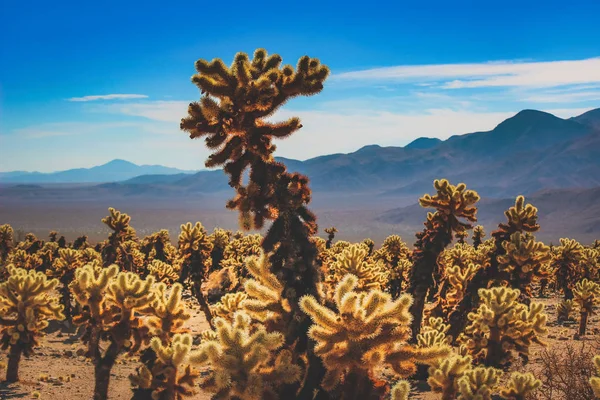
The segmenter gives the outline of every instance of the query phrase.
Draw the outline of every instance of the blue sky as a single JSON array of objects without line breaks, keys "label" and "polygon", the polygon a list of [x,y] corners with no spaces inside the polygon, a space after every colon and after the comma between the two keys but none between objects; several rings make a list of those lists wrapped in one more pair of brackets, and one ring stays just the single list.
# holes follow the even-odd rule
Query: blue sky
[{"label": "blue sky", "polygon": [[198,90],[190,81],[196,59],[222,58],[228,65],[237,51],[253,52],[258,46],[281,55],[286,63],[294,65],[303,54],[318,58],[333,70],[323,92],[315,97],[291,100],[276,116],[298,115],[305,127],[290,138],[278,143],[278,155],[301,159],[337,152],[351,152],[366,144],[403,145],[420,136],[447,138],[451,135],[490,129],[523,108],[536,108],[567,118],[600,106],[600,1],[501,1],[343,2],[262,3],[248,2],[153,1],[49,2],[5,0],[0,6],[0,142],[0,171],[19,170],[51,171],[77,167],[91,167],[119,157],[140,164],[160,164],[188,169],[201,169],[208,153],[201,141],[192,141],[179,128],[178,120],[186,114],[186,104],[199,98]]}]

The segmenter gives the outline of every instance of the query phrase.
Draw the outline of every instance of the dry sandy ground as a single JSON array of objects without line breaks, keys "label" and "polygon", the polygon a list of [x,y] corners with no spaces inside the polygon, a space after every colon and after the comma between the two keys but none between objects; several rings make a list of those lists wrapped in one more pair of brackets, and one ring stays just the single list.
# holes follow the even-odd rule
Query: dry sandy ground
[{"label": "dry sandy ground", "polygon": [[[83,349],[83,345],[77,340],[77,335],[63,327],[51,326],[52,331],[43,339],[42,345],[34,356],[22,359],[20,370],[21,382],[9,385],[0,382],[0,399],[32,399],[32,393],[39,392],[41,399],[88,400],[92,397],[94,380],[93,367],[90,362],[77,355]],[[588,336],[576,341],[573,337],[578,325],[560,326],[556,324],[556,310],[557,298],[537,300],[545,303],[549,318],[549,336],[547,342],[549,347],[561,348],[567,341],[574,344],[595,340],[598,335],[600,324],[596,316],[591,317],[588,327]],[[132,394],[128,377],[135,369],[138,364],[135,359],[122,358],[113,369],[110,386],[110,400],[129,400]],[[425,382],[411,382],[413,389],[411,399],[431,400],[439,399],[440,395],[429,392]],[[196,335],[208,327],[203,314],[193,307],[192,317],[187,326],[192,330],[192,334]],[[530,362],[526,370],[537,372],[541,368],[540,357],[542,346],[536,345],[531,350]],[[205,400],[211,399],[208,393],[199,393],[192,399]],[[39,376],[46,373],[52,379],[48,382],[40,382]],[[61,377],[70,377],[69,381],[60,381]]]}]

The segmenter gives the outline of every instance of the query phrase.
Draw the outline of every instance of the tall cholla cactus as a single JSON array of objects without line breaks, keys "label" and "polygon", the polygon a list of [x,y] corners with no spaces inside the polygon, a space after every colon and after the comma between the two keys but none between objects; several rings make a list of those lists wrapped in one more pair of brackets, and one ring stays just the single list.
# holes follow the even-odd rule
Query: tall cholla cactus
[{"label": "tall cholla cactus", "polygon": [[517,231],[511,235],[510,240],[502,243],[506,253],[497,257],[500,270],[504,272],[508,275],[507,280],[508,286],[514,289],[519,289],[524,297],[520,300],[526,302],[532,297],[532,285],[540,280],[549,276],[550,272],[547,265],[551,258],[550,249],[549,247],[540,242],[536,242],[534,236],[526,236]]},{"label": "tall cholla cactus", "polygon": [[[89,353],[95,367],[95,379],[94,400],[107,400],[111,370],[118,357],[122,352],[126,351],[132,354],[136,352],[147,338],[149,329],[144,324],[140,317],[143,313],[151,312],[150,306],[154,302],[156,294],[151,288],[155,281],[152,275],[145,280],[131,272],[119,272],[116,265],[103,269],[96,265],[90,264],[77,270],[76,277],[71,286],[78,302],[85,307],[85,311],[73,321],[86,326],[86,334],[82,340],[88,343]],[[102,354],[100,344],[101,339],[109,342],[106,350]]]},{"label": "tall cholla cactus", "polygon": [[324,232],[328,234],[328,237],[326,243],[326,249],[332,248],[331,247],[331,246],[335,237],[335,235],[338,231],[337,228],[334,227],[324,228]]},{"label": "tall cholla cactus", "polygon": [[437,365],[429,367],[429,377],[427,381],[433,392],[442,392],[442,400],[451,400],[456,399],[459,388],[458,381],[460,377],[462,377],[467,370],[471,369],[472,359],[470,356],[464,356],[454,355],[440,361]]},{"label": "tall cholla cactus", "polygon": [[151,348],[157,356],[153,364],[150,368],[144,365],[137,370],[135,374],[130,375],[130,380],[135,389],[133,399],[172,400],[181,400],[196,394],[196,382],[201,374],[191,366],[196,363],[196,359],[201,357],[200,353],[191,351],[192,343],[192,337],[188,334],[175,334],[170,342],[165,344],[157,337],[153,337],[150,342]]},{"label": "tall cholla cactus", "polygon": [[[414,338],[419,333],[426,299],[428,292],[435,290],[435,279],[437,259],[442,252],[452,241],[454,232],[462,232],[472,227],[471,222],[475,222],[477,210],[475,205],[479,199],[479,195],[475,191],[466,189],[466,185],[462,183],[456,186],[450,184],[446,179],[434,181],[434,187],[437,192],[435,196],[425,195],[418,200],[422,207],[431,207],[436,208],[436,213],[428,213],[425,229],[417,235],[417,240],[413,254],[413,266],[411,275],[409,292],[415,299],[410,311],[414,318],[411,326]],[[463,218],[470,222],[462,222]]]},{"label": "tall cholla cactus", "polygon": [[429,348],[419,348],[406,344],[411,334],[409,325],[412,318],[408,310],[412,300],[409,295],[404,295],[393,301],[390,295],[379,290],[372,290],[368,292],[357,292],[358,278],[349,274],[336,286],[335,303],[338,309],[337,313],[321,305],[315,297],[307,296],[302,298],[300,304],[302,308],[314,322],[308,333],[317,343],[315,351],[322,359],[327,371],[321,385],[326,390],[333,391],[340,382],[344,383],[336,397],[342,399],[370,399],[381,395],[380,391],[387,388],[376,388],[374,383],[378,380],[378,375],[386,365],[401,377],[411,376],[416,370],[416,363],[428,364],[447,355],[450,350],[447,346],[437,346]]},{"label": "tall cholla cactus", "polygon": [[580,322],[578,334],[581,336],[585,335],[588,317],[594,313],[593,307],[599,303],[600,303],[600,285],[585,278],[583,280],[577,283],[573,291],[574,301],[580,308]]},{"label": "tall cholla cactus", "polygon": [[155,259],[151,263],[147,268],[150,275],[154,276],[157,282],[163,282],[169,284],[171,284],[179,279],[180,275],[178,270],[173,266],[165,262]]},{"label": "tall cholla cactus", "polygon": [[0,225],[0,265],[4,263],[7,259],[9,254],[14,246],[14,232],[12,227],[8,224]]},{"label": "tall cholla cactus", "polygon": [[71,321],[71,292],[69,286],[75,276],[76,269],[82,265],[81,256],[79,251],[67,248],[58,250],[59,257],[54,260],[52,268],[46,271],[46,274],[51,277],[58,279],[62,286],[60,290],[61,296],[61,302],[64,308],[64,313],[66,321]]},{"label": "tall cholla cactus", "polygon": [[517,301],[521,291],[504,287],[496,287],[489,289],[480,289],[481,304],[477,312],[470,313],[468,317],[471,324],[466,327],[462,339],[470,352],[475,358],[484,362],[486,366],[499,367],[509,364],[513,356],[513,351],[526,358],[532,343],[544,344],[541,337],[547,333],[546,324],[547,316],[543,312],[544,305],[537,303],[531,303],[529,307]]},{"label": "tall cholla cactus", "polygon": [[251,319],[244,311],[239,311],[234,314],[231,322],[221,318],[215,318],[216,331],[207,333],[204,340],[201,344],[197,355],[193,356],[193,361],[199,365],[209,365],[211,370],[207,378],[200,385],[203,389],[215,394],[221,399],[274,400],[278,399],[277,391],[280,386],[296,382],[301,378],[301,371],[300,367],[292,363],[292,355],[287,349],[276,351],[283,345],[284,339],[281,333],[277,332],[268,333],[261,326],[253,332],[251,328]]},{"label": "tall cholla cactus", "polygon": [[497,230],[491,233],[493,241],[493,247],[490,251],[489,265],[484,268],[480,268],[470,282],[460,303],[453,309],[448,317],[448,320],[451,326],[449,333],[452,337],[457,338],[460,333],[468,322],[467,314],[477,308],[479,303],[479,289],[486,289],[494,282],[505,280],[509,278],[506,272],[501,271],[498,258],[506,253],[504,246],[504,242],[510,240],[511,236],[516,232],[525,232],[532,233],[538,231],[540,227],[537,221],[537,208],[529,204],[525,204],[525,198],[522,196],[518,196],[514,205],[504,212],[507,219],[507,223],[500,223]]},{"label": "tall cholla cactus", "polygon": [[10,348],[9,352],[6,379],[9,382],[19,381],[19,363],[22,355],[28,356],[33,353],[33,348],[38,345],[38,338],[43,334],[43,330],[48,326],[48,320],[63,320],[64,316],[58,298],[53,296],[52,292],[60,283],[55,279],[49,280],[42,272],[28,271],[9,265],[7,269],[9,274],[8,279],[0,284],[0,322],[2,335],[1,340],[3,350]]},{"label": "tall cholla cactus", "polygon": [[231,231],[219,228],[215,228],[212,234],[209,235],[209,239],[214,247],[211,252],[211,256],[212,264],[210,270],[213,271],[217,270],[221,268],[221,262],[223,259],[225,250],[230,241],[231,237]]},{"label": "tall cholla cactus", "polygon": [[112,232],[109,236],[107,245],[102,250],[103,266],[106,267],[114,264],[118,264],[127,269],[132,270],[133,267],[130,265],[127,256],[121,246],[127,241],[135,239],[136,235],[135,229],[130,226],[131,217],[128,215],[110,207],[108,216],[102,219],[102,222],[110,228]]},{"label": "tall cholla cactus", "polygon": [[398,235],[391,235],[386,238],[383,243],[381,248],[376,251],[373,255],[373,259],[383,261],[390,273],[388,285],[388,289],[394,298],[399,297],[405,286],[407,277],[409,276],[412,265],[411,256],[411,252],[406,245]]},{"label": "tall cholla cactus", "polygon": [[576,282],[582,278],[582,273],[580,265],[583,254],[583,246],[575,240],[566,238],[560,238],[561,245],[555,248],[555,253],[551,265],[554,270],[555,279],[557,286],[561,288],[566,299],[573,299],[573,294],[572,289]]},{"label": "tall cholla cactus", "polygon": [[[292,308],[293,317],[284,334],[288,343],[293,343],[297,338],[294,354],[299,355],[308,350],[310,366],[301,397],[308,398],[316,385],[322,371],[309,346],[307,332],[310,322],[298,307],[298,301],[305,294],[318,296],[319,272],[316,265],[317,249],[311,238],[317,231],[316,217],[307,207],[311,199],[311,191],[308,185],[308,178],[300,174],[287,172],[285,164],[275,161],[273,154],[276,148],[271,140],[289,136],[302,127],[298,118],[294,117],[283,122],[275,123],[266,120],[289,99],[303,95],[315,95],[323,89],[323,83],[329,75],[329,69],[316,59],[305,56],[299,59],[296,70],[290,65],[281,66],[282,58],[276,54],[268,56],[264,49],[257,49],[251,61],[246,53],[237,53],[230,68],[217,58],[212,61],[198,60],[195,65],[198,73],[191,78],[204,95],[200,101],[189,105],[188,116],[181,121],[180,128],[189,133],[191,139],[206,136],[205,143],[213,151],[206,163],[207,167],[224,166],[224,171],[230,176],[229,183],[237,194],[226,206],[239,211],[243,229],[262,228],[266,220],[273,221],[261,245],[266,254],[271,253],[270,260],[273,271],[285,287],[284,294]],[[243,172],[250,167],[248,184],[242,184]],[[285,396],[291,396],[291,388]]]},{"label": "tall cholla cactus", "polygon": [[213,246],[209,239],[206,231],[199,221],[194,225],[189,222],[181,226],[181,231],[178,242],[180,252],[182,259],[182,267],[179,282],[184,283],[189,277],[192,281],[192,292],[198,301],[211,328],[213,327],[212,322],[212,315],[209,307],[208,302],[201,289],[202,284],[207,278],[211,263],[210,256]]}]

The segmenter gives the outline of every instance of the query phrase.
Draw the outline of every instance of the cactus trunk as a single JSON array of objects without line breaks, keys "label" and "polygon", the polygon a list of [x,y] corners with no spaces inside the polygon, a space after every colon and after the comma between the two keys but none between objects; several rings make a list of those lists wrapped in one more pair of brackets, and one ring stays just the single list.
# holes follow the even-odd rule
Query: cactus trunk
[{"label": "cactus trunk", "polygon": [[579,332],[579,336],[584,336],[586,332],[587,323],[588,317],[588,312],[586,311],[581,311],[580,316]]},{"label": "cactus trunk", "polygon": [[108,392],[110,380],[110,374],[119,353],[119,346],[114,342],[112,342],[103,357],[96,361],[95,370],[95,387],[93,400],[108,400]]},{"label": "cactus trunk", "polygon": [[215,329],[212,322],[212,314],[208,303],[201,289],[201,282],[197,281],[194,281],[193,286],[193,292],[199,303],[202,310],[211,329]]},{"label": "cactus trunk", "polygon": [[22,353],[22,349],[20,345],[11,345],[10,352],[8,358],[9,359],[7,367],[6,382],[17,382],[19,379],[19,365]]},{"label": "cactus trunk", "polygon": [[[63,312],[66,321],[71,322],[72,318],[71,307],[71,292],[69,288],[69,282],[65,280],[62,282],[61,295],[61,303],[64,308]],[[73,278],[69,276],[68,280],[70,281]]]},{"label": "cactus trunk", "polygon": [[500,329],[497,327],[491,327],[488,340],[488,349],[485,360],[485,365],[489,367],[499,367],[504,357],[504,353],[502,348],[501,335]]}]

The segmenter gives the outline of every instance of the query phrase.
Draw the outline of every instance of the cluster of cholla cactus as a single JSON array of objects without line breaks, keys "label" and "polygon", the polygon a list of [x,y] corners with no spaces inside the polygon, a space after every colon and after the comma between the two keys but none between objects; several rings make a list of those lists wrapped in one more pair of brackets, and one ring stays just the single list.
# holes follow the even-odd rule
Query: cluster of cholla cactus
[{"label": "cluster of cholla cactus", "polygon": [[470,313],[468,317],[470,322],[459,340],[463,341],[469,353],[487,366],[498,367],[505,367],[514,359],[515,353],[527,360],[529,355],[529,349],[533,343],[543,344],[543,338],[547,331],[546,325],[547,315],[543,312],[544,306],[539,303],[532,303],[528,306],[518,302],[520,290],[503,287],[495,287],[491,289],[480,289],[479,295],[482,302],[476,312]]},{"label": "cluster of cholla cactus", "polygon": [[[71,242],[53,230],[45,241],[30,233],[16,240],[12,226],[0,225],[0,318],[3,349],[9,349],[7,380],[17,380],[20,356],[31,354],[50,319],[72,319],[95,370],[94,400],[107,400],[114,365],[122,355],[136,356],[139,363],[130,377],[133,400],[179,400],[196,395],[199,388],[212,394],[212,399],[407,400],[411,390],[410,379],[424,379],[443,399],[486,400],[495,396],[518,400],[528,398],[542,383],[531,374],[508,371],[516,356],[526,361],[533,345],[544,345],[547,316],[542,305],[533,299],[536,295],[564,296],[556,310],[558,322],[572,321],[576,310],[580,315],[579,337],[585,334],[588,321],[600,298],[600,242],[587,247],[571,239],[561,239],[560,245],[547,247],[532,235],[540,229],[536,208],[520,196],[505,213],[506,219],[486,240],[484,227],[475,225],[479,195],[462,183],[454,185],[444,179],[434,181],[435,194],[419,198],[420,206],[431,209],[413,247],[408,245],[397,235],[389,235],[379,247],[371,238],[357,243],[336,239],[337,228],[329,226],[319,238],[316,217],[308,208],[312,196],[307,176],[291,172],[274,157],[274,139],[284,138],[303,128],[298,117],[275,123],[270,118],[289,98],[319,94],[330,71],[316,59],[302,56],[295,67],[282,64],[281,56],[258,49],[252,58],[239,52],[229,67],[220,60],[198,60],[192,81],[203,92],[199,101],[191,103],[180,127],[193,138],[203,138],[211,151],[206,167],[222,166],[236,195],[225,206],[238,212],[242,230],[265,230],[249,234],[216,228],[210,234],[200,222],[183,224],[177,237],[164,229],[141,238],[133,227],[130,216],[112,207],[102,221],[110,231],[107,240],[92,245],[84,234]],[[199,307],[209,329],[195,332],[188,325],[193,313],[188,306]],[[592,376],[590,383],[600,394],[600,379]]]}]

